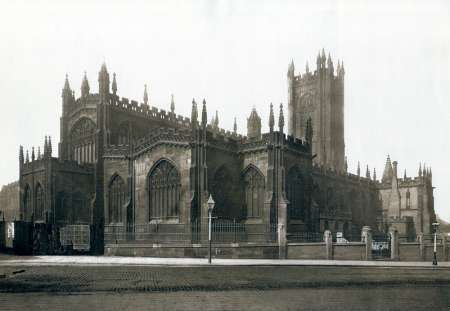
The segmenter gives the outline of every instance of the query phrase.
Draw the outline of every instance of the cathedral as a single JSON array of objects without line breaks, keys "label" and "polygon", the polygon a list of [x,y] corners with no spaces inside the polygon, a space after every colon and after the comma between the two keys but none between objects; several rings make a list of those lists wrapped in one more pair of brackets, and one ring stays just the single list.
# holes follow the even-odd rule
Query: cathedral
[{"label": "cathedral", "polygon": [[[213,215],[215,223],[239,225],[239,235],[257,236],[259,242],[277,241],[283,243],[298,235],[309,233],[340,232],[346,237],[360,234],[362,226],[369,226],[376,232],[386,232],[394,225],[402,236],[414,236],[419,233],[431,233],[431,224],[435,219],[431,169],[421,166],[416,177],[398,176],[397,163],[388,157],[381,180],[367,169],[363,175],[359,166],[355,175],[347,171],[344,136],[344,64],[339,61],[334,69],[332,58],[323,51],[317,56],[316,69],[310,71],[307,65],[304,73],[296,74],[293,62],[289,65],[287,75],[287,118],[282,105],[268,105],[270,115],[268,120],[262,120],[254,107],[247,118],[247,132],[245,136],[237,133],[236,123],[232,132],[220,128],[217,112],[208,123],[208,102],[192,100],[191,118],[176,115],[176,105],[172,95],[169,111],[150,106],[146,87],[142,103],[119,96],[115,73],[111,77],[104,63],[98,74],[98,93],[92,92],[86,74],[82,81],[80,96],[75,96],[67,76],[62,91],[62,114],[60,120],[59,155],[54,157],[51,137],[45,137],[43,149],[19,150],[19,206],[16,218],[25,222],[51,224],[60,226],[82,224],[95,225],[97,229],[93,234],[94,248],[101,254],[108,244],[147,242],[169,243],[182,237],[194,244],[202,239],[208,215],[207,199],[211,196],[215,202]],[[263,133],[260,128],[264,121],[269,125],[269,132]]]}]

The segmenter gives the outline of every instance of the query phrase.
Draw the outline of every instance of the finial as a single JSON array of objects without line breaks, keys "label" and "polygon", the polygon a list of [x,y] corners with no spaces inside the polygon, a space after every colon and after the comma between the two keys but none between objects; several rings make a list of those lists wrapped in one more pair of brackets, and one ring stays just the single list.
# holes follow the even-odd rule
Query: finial
[{"label": "finial", "polygon": [[359,178],[360,174],[360,163],[358,160],[357,167],[357,175]]},{"label": "finial", "polygon": [[373,180],[376,181],[377,181],[376,170],[374,167],[373,174]]},{"label": "finial", "polygon": [[322,48],[322,57],[321,57],[324,62],[326,59],[324,48]]},{"label": "finial", "polygon": [[68,74],[66,72],[65,79],[64,87],[63,89],[67,91],[70,91],[70,86],[68,78]]},{"label": "finial", "polygon": [[144,94],[143,98],[145,106],[146,105],[148,105],[148,97],[147,88],[147,84],[145,84],[144,87]]},{"label": "finial", "polygon": [[33,145],[32,149],[31,160],[34,161],[35,159],[35,149]]},{"label": "finial", "polygon": [[270,132],[273,132],[274,123],[274,119],[273,106],[271,102],[270,104],[270,109],[269,122],[269,126]]},{"label": "finial", "polygon": [[52,149],[51,136],[48,136],[48,157],[52,157]]},{"label": "finial", "polygon": [[202,126],[205,127],[206,127],[207,123],[207,112],[206,101],[207,100],[203,99],[202,116]]},{"label": "finial", "polygon": [[404,171],[404,180],[406,180],[407,179],[406,168]]},{"label": "finial", "polygon": [[24,163],[24,158],[23,147],[21,144],[19,147],[19,163],[22,164]]},{"label": "finial", "polygon": [[117,91],[116,73],[113,73],[112,89],[114,95],[116,95]]},{"label": "finial", "polygon": [[48,145],[47,136],[45,136],[44,147],[44,157],[47,157],[48,153]]},{"label": "finial", "polygon": [[282,134],[283,132],[284,126],[284,122],[283,107],[282,103],[280,103],[280,107],[279,120],[278,122],[279,130]]},{"label": "finial", "polygon": [[86,97],[89,93],[90,87],[89,88],[89,83],[87,79],[87,74],[85,70],[84,75],[82,82],[81,91],[81,95],[82,97]]},{"label": "finial", "polygon": [[29,163],[29,152],[27,149],[26,154],[26,160],[25,158],[26,163]]},{"label": "finial", "polygon": [[175,109],[174,95],[172,93],[171,95],[171,101],[170,108],[172,113],[174,113]]},{"label": "finial", "polygon": [[214,126],[216,128],[218,128],[219,124],[218,112],[217,109],[215,113]]},{"label": "finial", "polygon": [[194,126],[198,125],[197,124],[198,118],[197,105],[195,101],[195,99],[193,99],[192,102],[191,119],[191,124]]},{"label": "finial", "polygon": [[419,169],[418,173],[419,177],[422,177],[422,167],[420,162],[419,165]]},{"label": "finial", "polygon": [[236,117],[234,117],[233,132],[235,134],[237,134],[237,126]]},{"label": "finial", "polygon": [[370,179],[371,178],[369,168],[367,164],[366,166],[366,178]]}]

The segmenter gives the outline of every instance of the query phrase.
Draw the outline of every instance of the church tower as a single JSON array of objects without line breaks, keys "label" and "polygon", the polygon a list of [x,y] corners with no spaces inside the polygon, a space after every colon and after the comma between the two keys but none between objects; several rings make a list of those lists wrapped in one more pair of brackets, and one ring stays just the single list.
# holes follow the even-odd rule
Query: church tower
[{"label": "church tower", "polygon": [[295,69],[293,61],[289,66],[287,75],[288,87],[288,134],[297,138],[305,139],[307,135],[306,131],[308,120],[311,119],[313,133],[312,142],[313,154],[316,155],[314,161],[319,164],[336,170],[341,172],[345,171],[344,114],[344,66],[339,61],[335,70],[330,55],[325,56],[325,50],[318,54],[316,61],[316,70],[311,73],[307,62],[304,74],[295,75]]}]

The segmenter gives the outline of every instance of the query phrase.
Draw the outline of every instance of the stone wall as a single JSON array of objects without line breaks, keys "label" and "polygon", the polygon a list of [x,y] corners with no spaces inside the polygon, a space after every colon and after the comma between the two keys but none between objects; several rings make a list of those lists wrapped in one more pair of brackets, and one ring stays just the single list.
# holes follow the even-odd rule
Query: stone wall
[{"label": "stone wall", "polygon": [[6,185],[3,186],[0,191],[0,220],[4,219],[6,221],[11,221],[15,219],[20,219],[19,194],[19,185],[18,181]]}]

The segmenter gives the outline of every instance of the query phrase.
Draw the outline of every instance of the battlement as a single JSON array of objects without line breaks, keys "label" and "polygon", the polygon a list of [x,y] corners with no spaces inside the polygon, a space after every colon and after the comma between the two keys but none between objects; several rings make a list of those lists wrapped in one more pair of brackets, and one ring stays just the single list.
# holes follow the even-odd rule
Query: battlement
[{"label": "battlement", "polygon": [[361,176],[346,172],[342,172],[334,170],[328,167],[323,166],[316,163],[314,163],[313,168],[313,173],[314,173],[322,175],[333,178],[337,178],[348,181],[358,183],[363,183],[369,185],[377,185],[378,183],[379,182],[373,180],[373,179]]},{"label": "battlement", "polygon": [[166,110],[155,107],[150,107],[149,105],[142,103],[140,104],[136,101],[123,97],[121,99],[117,96],[112,95],[108,103],[111,106],[122,111],[134,114],[134,115],[151,119],[155,119],[176,124],[183,127],[190,127],[191,125],[190,119],[181,115],[177,115],[171,112],[167,112]]}]

